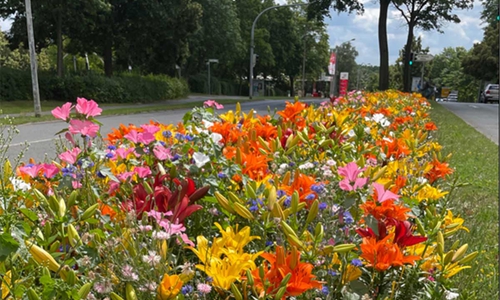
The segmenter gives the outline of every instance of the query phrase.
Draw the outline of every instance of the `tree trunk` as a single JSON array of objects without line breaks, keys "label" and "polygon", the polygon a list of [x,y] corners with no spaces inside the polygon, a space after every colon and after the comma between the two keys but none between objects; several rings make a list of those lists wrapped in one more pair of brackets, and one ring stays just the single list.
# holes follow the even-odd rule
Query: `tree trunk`
[{"label": "tree trunk", "polygon": [[290,96],[293,96],[291,97],[295,96],[294,91],[294,76],[289,75],[291,76],[289,76],[290,82]]},{"label": "tree trunk", "polygon": [[378,28],[379,42],[380,61],[379,82],[379,90],[383,91],[389,89],[389,58],[387,38],[387,16],[390,0],[380,0],[380,8]]},{"label": "tree trunk", "polygon": [[112,46],[113,46],[111,33],[106,40],[105,44],[104,45],[104,67],[105,75],[110,78],[113,74],[112,57]]},{"label": "tree trunk", "polygon": [[414,26],[413,26],[412,22],[410,22],[406,45],[405,46],[405,55],[403,61],[404,65],[403,68],[403,83],[404,91],[406,92],[410,92],[411,90],[411,81],[412,83],[411,74],[411,70],[412,66],[409,65],[410,57],[412,51],[413,33]]},{"label": "tree trunk", "polygon": [[57,75],[58,77],[62,77],[64,72],[63,57],[63,51],[62,30],[62,12],[60,6],[56,11],[56,26],[57,54]]}]

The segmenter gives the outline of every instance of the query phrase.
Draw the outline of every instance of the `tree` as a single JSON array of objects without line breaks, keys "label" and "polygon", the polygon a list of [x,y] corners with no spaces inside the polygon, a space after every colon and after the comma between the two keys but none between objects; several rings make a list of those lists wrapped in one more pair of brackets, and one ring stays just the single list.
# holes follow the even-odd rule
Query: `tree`
[{"label": "tree", "polygon": [[[355,89],[354,73],[357,67],[356,61],[355,60],[358,55],[358,51],[352,45],[350,41],[348,41],[334,48],[334,52],[336,53],[337,62],[336,65],[336,69],[339,73],[341,72],[345,72],[349,73],[350,79],[348,82],[349,85],[347,90],[351,90]],[[336,86],[338,87],[340,79],[338,75],[336,78],[337,82]]]},{"label": "tree", "polygon": [[[443,25],[443,21],[459,23],[460,21],[457,15],[451,12],[455,9],[468,9],[472,8],[473,0],[445,0],[439,1],[417,0],[393,0],[394,5],[401,14],[408,25],[408,30],[407,41],[405,47],[405,53],[411,53],[414,34],[414,29],[417,27],[421,28],[426,31],[432,30],[434,29],[440,32]],[[409,55],[406,55],[404,61],[404,70],[403,75],[404,91],[409,91],[411,87],[410,84],[410,74]]]},{"label": "tree", "polygon": [[[405,86],[404,83],[406,82],[409,87],[407,91],[411,91],[412,85],[411,87],[413,77],[421,77],[421,68],[425,66],[426,70],[431,69],[434,61],[426,62],[414,62],[410,68],[410,75],[406,79],[404,75],[405,53],[405,45],[399,52],[399,56],[396,60],[394,65],[390,66],[390,89],[405,90]],[[429,47],[423,48],[422,44],[422,40],[420,36],[418,37],[413,37],[411,53],[416,53],[429,54]],[[435,77],[430,76],[430,79]]]},{"label": "tree", "polygon": [[475,44],[466,57],[463,58],[462,65],[466,73],[482,81],[499,82],[499,44],[499,39],[500,23],[496,19],[496,15],[498,12],[497,1],[487,0],[482,2],[484,7],[481,17],[485,23],[483,39],[482,42]]}]

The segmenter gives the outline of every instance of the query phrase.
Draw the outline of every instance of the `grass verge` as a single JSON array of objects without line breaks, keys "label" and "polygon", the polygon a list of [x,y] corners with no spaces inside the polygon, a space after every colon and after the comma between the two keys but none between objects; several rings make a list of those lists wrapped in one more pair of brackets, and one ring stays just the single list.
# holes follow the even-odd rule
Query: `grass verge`
[{"label": "grass verge", "polygon": [[[103,110],[101,114],[102,116],[109,115],[123,115],[148,112],[181,109],[189,109],[198,106],[202,106],[204,101],[195,101],[197,102],[181,103],[156,104],[136,105],[134,106],[130,104],[112,104],[100,105]],[[44,113],[39,117],[33,117],[33,107],[28,108],[31,110],[23,110],[27,108],[25,101],[19,101],[24,103],[18,105],[16,110],[14,106],[11,106],[7,109],[1,108],[3,114],[7,115],[16,112],[21,114],[20,116],[12,117],[8,119],[0,119],[0,124],[6,125],[7,123],[15,125],[38,122],[49,121],[55,120],[54,118],[49,112],[56,107],[62,105],[63,103],[55,101],[49,101],[43,104],[42,106]],[[221,99],[216,101],[221,104],[234,104],[238,102],[243,102],[246,100],[236,99]]]},{"label": "grass verge", "polygon": [[454,176],[459,176],[460,182],[466,182],[470,185],[459,188],[455,193],[452,199],[452,211],[466,220],[464,224],[471,232],[463,232],[459,237],[461,243],[468,243],[470,252],[479,250],[480,254],[472,264],[472,268],[462,271],[453,277],[454,285],[460,288],[460,299],[499,299],[498,264],[499,224],[498,203],[499,199],[498,146],[467,124],[461,119],[436,102],[432,102],[432,108],[431,117],[438,127],[437,140],[443,147],[442,153],[446,155],[451,153],[450,166],[456,169]]}]

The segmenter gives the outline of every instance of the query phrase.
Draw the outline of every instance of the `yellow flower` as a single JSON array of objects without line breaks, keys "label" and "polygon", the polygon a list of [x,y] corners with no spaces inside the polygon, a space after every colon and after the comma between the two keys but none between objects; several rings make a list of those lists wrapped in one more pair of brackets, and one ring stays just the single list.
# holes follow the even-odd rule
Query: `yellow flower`
[{"label": "yellow flower", "polygon": [[163,300],[174,299],[179,293],[182,287],[183,283],[181,279],[178,275],[172,275],[164,274],[163,278],[159,286],[158,287],[156,300]]},{"label": "yellow flower", "polygon": [[342,284],[346,284],[347,283],[358,279],[362,274],[362,273],[361,269],[357,267],[350,264],[349,263],[345,269],[342,266],[342,261],[338,258],[338,254],[334,253],[333,255],[332,262],[330,266],[333,267],[333,266],[338,265],[338,271],[339,269],[342,273],[343,271],[342,278]]},{"label": "yellow flower", "polygon": [[260,237],[256,236],[250,236],[250,229],[248,226],[239,231],[237,225],[235,230],[229,225],[224,231],[219,223],[215,223],[223,236],[214,239],[210,248],[207,239],[201,235],[197,237],[197,248],[191,247],[186,247],[195,253],[202,263],[195,266],[200,270],[204,271],[207,275],[213,278],[213,286],[221,288],[225,290],[229,290],[231,285],[234,281],[239,280],[246,270],[252,270],[256,268],[254,261],[263,251],[254,254],[244,253],[243,248],[251,241]]},{"label": "yellow flower", "polygon": [[465,231],[469,232],[468,228],[462,225],[464,223],[464,219],[459,217],[460,216],[454,217],[452,212],[451,210],[447,210],[447,214],[444,219],[443,221],[444,221],[442,226],[445,230],[444,231],[445,236],[447,236],[461,229],[465,230]]},{"label": "yellow flower", "polygon": [[3,277],[3,279],[1,285],[1,289],[2,299],[6,299],[10,292],[12,276],[11,275],[11,270],[8,270]]},{"label": "yellow flower", "polygon": [[417,195],[417,200],[420,202],[424,200],[432,201],[433,200],[438,200],[448,194],[448,192],[446,191],[442,191],[428,184],[427,184],[422,188],[420,189]]}]

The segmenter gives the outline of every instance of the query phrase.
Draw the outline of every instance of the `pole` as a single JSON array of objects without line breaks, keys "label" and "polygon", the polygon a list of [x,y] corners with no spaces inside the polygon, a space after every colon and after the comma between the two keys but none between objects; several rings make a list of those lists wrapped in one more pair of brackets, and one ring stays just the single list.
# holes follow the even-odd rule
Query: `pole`
[{"label": "pole", "polygon": [[276,8],[284,7],[299,6],[308,5],[312,3],[313,2],[309,3],[302,3],[292,4],[282,5],[272,6],[267,8],[260,12],[254,20],[251,30],[250,52],[249,81],[249,99],[252,99],[253,93],[253,70],[254,64],[253,60],[254,48],[254,33],[256,24],[261,15],[267,11]]},{"label": "pole", "polygon": [[422,62],[421,75],[421,91],[423,91],[424,85],[424,74],[425,62]]},{"label": "pole", "polygon": [[32,18],[31,4],[31,0],[25,0],[26,10],[26,15],[28,36],[28,40],[30,53],[30,57],[31,73],[32,81],[33,97],[34,103],[35,117],[41,117],[41,106],[40,102],[38,82],[37,71],[37,60],[35,50],[35,45],[33,29]]},{"label": "pole", "polygon": [[305,71],[306,53],[306,47],[305,38],[304,40],[304,50],[303,57],[302,74],[302,96],[305,97]]},{"label": "pole", "polygon": [[208,91],[209,95],[211,95],[211,91],[210,76],[210,62],[207,62],[208,66]]}]

